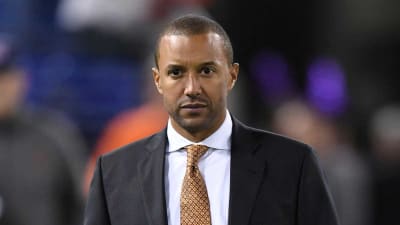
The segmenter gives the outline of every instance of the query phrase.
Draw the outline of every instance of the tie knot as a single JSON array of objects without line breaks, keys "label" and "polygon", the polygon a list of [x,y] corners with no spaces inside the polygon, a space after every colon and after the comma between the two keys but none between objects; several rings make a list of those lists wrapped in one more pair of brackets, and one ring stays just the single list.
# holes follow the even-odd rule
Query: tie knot
[{"label": "tie knot", "polygon": [[187,150],[188,157],[188,161],[187,162],[188,166],[193,166],[197,165],[199,159],[208,149],[208,147],[204,145],[190,145],[185,147]]}]

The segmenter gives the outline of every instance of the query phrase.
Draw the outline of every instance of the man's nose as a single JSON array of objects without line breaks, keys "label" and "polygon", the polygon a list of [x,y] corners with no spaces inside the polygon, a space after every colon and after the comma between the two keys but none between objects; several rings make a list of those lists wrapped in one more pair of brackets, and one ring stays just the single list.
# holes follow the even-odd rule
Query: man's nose
[{"label": "man's nose", "polygon": [[195,74],[189,74],[188,78],[187,78],[185,86],[185,90],[184,94],[190,97],[192,97],[197,96],[201,94],[201,87],[199,79]]}]

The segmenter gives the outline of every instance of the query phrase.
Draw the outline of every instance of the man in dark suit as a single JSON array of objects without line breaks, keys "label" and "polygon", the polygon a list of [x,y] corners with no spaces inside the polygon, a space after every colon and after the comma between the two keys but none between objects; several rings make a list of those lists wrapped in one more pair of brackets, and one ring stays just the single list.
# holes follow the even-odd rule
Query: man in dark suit
[{"label": "man in dark suit", "polygon": [[[160,35],[155,56],[156,66],[153,70],[153,77],[158,91],[163,96],[164,104],[170,116],[166,130],[132,144],[99,158],[96,170],[91,186],[85,216],[84,225],[171,225],[186,224],[197,225],[202,224],[225,225],[267,224],[274,225],[337,225],[336,214],[320,168],[312,150],[306,145],[278,135],[245,126],[231,115],[227,109],[227,96],[237,80],[240,65],[233,63],[233,51],[229,38],[221,26],[214,21],[203,17],[189,15],[176,19],[169,24]],[[200,177],[193,187],[188,182],[193,176]],[[200,159],[196,162],[192,162],[193,154],[198,154]],[[206,152],[198,153],[199,146],[205,146]],[[195,153],[191,150],[193,145],[197,146]]]}]

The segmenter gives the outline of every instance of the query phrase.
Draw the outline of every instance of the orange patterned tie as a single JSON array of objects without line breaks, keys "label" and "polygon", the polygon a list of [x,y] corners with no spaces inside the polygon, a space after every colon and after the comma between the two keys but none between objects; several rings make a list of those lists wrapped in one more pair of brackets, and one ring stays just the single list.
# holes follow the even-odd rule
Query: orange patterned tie
[{"label": "orange patterned tie", "polygon": [[180,204],[181,214],[181,225],[211,225],[210,207],[209,202],[206,186],[198,168],[198,161],[201,156],[208,150],[208,147],[203,145],[191,145],[186,147],[187,151],[187,163],[186,172],[183,183],[182,187]]}]

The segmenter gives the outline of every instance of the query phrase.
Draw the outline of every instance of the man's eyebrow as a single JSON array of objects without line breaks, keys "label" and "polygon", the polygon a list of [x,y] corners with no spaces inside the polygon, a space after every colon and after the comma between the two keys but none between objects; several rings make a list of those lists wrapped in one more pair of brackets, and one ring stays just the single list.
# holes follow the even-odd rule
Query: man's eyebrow
[{"label": "man's eyebrow", "polygon": [[169,64],[169,66],[168,64],[166,68],[183,68],[184,66],[183,65],[175,64]]},{"label": "man's eyebrow", "polygon": [[218,64],[217,63],[213,61],[208,61],[210,62],[205,62],[198,65],[198,67],[209,66],[217,66]]},{"label": "man's eyebrow", "polygon": [[207,62],[201,63],[200,66],[215,66],[218,64],[213,61],[209,61]]},{"label": "man's eyebrow", "polygon": [[[197,67],[212,66],[217,66],[218,64],[216,62],[212,61],[206,61],[208,62],[201,63],[196,66]],[[166,67],[166,69],[176,68],[180,69],[185,68],[185,66],[180,64],[176,64],[172,63],[173,64],[168,64]]]}]

